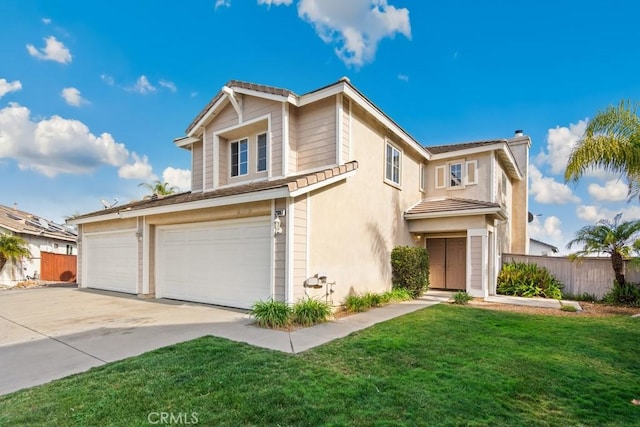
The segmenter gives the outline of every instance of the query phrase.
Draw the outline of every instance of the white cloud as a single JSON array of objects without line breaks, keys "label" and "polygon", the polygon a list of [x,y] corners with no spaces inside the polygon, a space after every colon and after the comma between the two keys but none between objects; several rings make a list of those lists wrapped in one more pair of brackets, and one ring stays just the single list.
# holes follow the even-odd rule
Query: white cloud
[{"label": "white cloud", "polygon": [[539,154],[536,159],[538,164],[549,163],[552,174],[564,174],[567,163],[572,150],[576,145],[584,133],[587,125],[587,119],[578,121],[576,124],[571,123],[568,127],[562,127],[558,126],[553,129],[548,129],[547,138],[547,151]]},{"label": "white cloud", "polygon": [[534,165],[530,165],[529,169],[530,187],[530,194],[535,196],[535,201],[545,204],[565,204],[571,202],[580,202],[579,198],[573,194],[571,189],[566,185],[557,181],[550,177],[544,177],[540,171]]},{"label": "white cloud", "polygon": [[602,219],[613,219],[618,213],[622,213],[622,219],[623,221],[640,219],[640,206],[634,205],[629,205],[626,207],[616,210],[612,210],[601,206],[587,205],[581,205],[576,209],[576,213],[579,219],[580,219],[593,224]]},{"label": "white cloud", "polygon": [[588,192],[596,201],[623,201],[627,199],[628,191],[628,185],[620,180],[608,180],[604,186],[593,183],[588,186]]},{"label": "white cloud", "polygon": [[402,81],[407,82],[409,81],[409,77],[406,75],[402,74],[398,74],[397,78]]},{"label": "white cloud", "polygon": [[0,78],[0,98],[4,96],[4,95],[8,93],[17,91],[22,89],[22,85],[20,81],[16,80],[12,82],[8,82],[6,79],[2,78],[1,80]]},{"label": "white cloud", "polygon": [[62,89],[61,96],[64,98],[68,105],[74,106],[78,107],[84,104],[88,104],[89,102],[81,96],[80,90],[72,87]]},{"label": "white cloud", "polygon": [[269,5],[267,6],[276,5],[276,6],[283,5],[288,6],[292,4],[292,0],[258,0],[258,4],[261,5]]},{"label": "white cloud", "polygon": [[[385,0],[298,0],[298,16],[313,25],[318,35],[324,42],[335,45],[335,54],[347,65],[361,66],[374,60],[379,42],[385,38],[393,38],[399,33],[410,39],[411,35],[411,29],[408,9],[404,8],[397,9]],[[273,1],[268,4],[288,4],[285,2],[279,2]]]},{"label": "white cloud", "polygon": [[563,236],[561,228],[562,223],[558,217],[554,216],[550,216],[541,223],[539,217],[536,216],[532,222],[528,224],[530,237],[560,247],[562,246]]},{"label": "white cloud", "polygon": [[103,81],[110,86],[115,86],[115,81],[113,77],[104,73],[100,76]]},{"label": "white cloud", "polygon": [[26,47],[30,55],[39,59],[55,61],[64,64],[70,63],[72,60],[72,56],[68,48],[65,47],[63,43],[57,40],[54,36],[45,38],[46,46],[43,48],[38,49],[29,43]]},{"label": "white cloud", "polygon": [[131,156],[133,163],[121,166],[118,171],[118,177],[126,179],[136,179],[144,181],[152,181],[157,179],[157,175],[153,174],[152,167],[148,162],[148,157],[144,155],[141,159],[134,151]]},{"label": "white cloud", "polygon": [[158,89],[150,83],[145,75],[141,75],[133,86],[127,88],[127,90],[138,93],[142,94],[146,94],[154,92]]},{"label": "white cloud", "polygon": [[159,85],[168,89],[173,93],[175,93],[177,90],[175,83],[165,80],[160,80],[158,83]]},{"label": "white cloud", "polygon": [[42,22],[46,25],[50,24],[53,21],[49,18],[42,18]]},{"label": "white cloud", "polygon": [[63,173],[77,174],[88,173],[103,165],[119,167],[126,164],[129,154],[124,144],[117,143],[108,132],[97,136],[91,133],[87,126],[80,121],[67,119],[57,116],[37,121],[31,118],[31,110],[12,102],[8,107],[0,110],[0,158],[14,158],[21,170],[32,170],[50,177]]},{"label": "white cloud", "polygon": [[215,10],[218,10],[218,8],[223,7],[230,7],[231,5],[231,0],[216,0],[214,7]]},{"label": "white cloud", "polygon": [[179,169],[171,167],[167,167],[163,172],[163,182],[167,182],[170,187],[173,186],[177,187],[182,191],[189,191],[191,188],[191,171],[189,170]]}]

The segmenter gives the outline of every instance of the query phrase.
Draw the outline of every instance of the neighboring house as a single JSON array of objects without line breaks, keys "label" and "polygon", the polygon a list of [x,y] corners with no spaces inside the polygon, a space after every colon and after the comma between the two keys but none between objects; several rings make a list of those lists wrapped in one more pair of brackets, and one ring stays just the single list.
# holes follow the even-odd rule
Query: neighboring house
[{"label": "neighboring house", "polygon": [[48,254],[77,255],[76,235],[75,230],[69,226],[57,224],[30,213],[18,210],[16,206],[12,208],[0,205],[0,233],[16,235],[25,240],[31,253],[31,258],[15,263],[9,261],[0,272],[0,284],[7,285],[14,285],[30,276],[39,275],[46,266],[42,264],[42,259]]},{"label": "neighboring house", "polygon": [[[338,305],[350,293],[386,291],[391,285],[390,252],[396,245],[427,246],[431,259],[431,287],[466,290],[477,297],[494,293],[501,252],[527,253],[527,177],[529,138],[519,133],[514,138],[425,148],[345,79],[300,96],[285,89],[230,80],[188,126],[185,137],[175,139],[175,145],[192,153],[192,191],[138,202],[74,217],[70,222],[78,225],[80,251],[78,273],[80,286],[126,292],[146,297],[169,298],[247,308],[258,300],[275,299],[291,303],[305,296],[326,297]],[[324,277],[335,285],[322,287]]]},{"label": "neighboring house", "polygon": [[553,256],[559,252],[557,247],[547,243],[531,238],[530,239],[529,251],[528,253],[529,255],[546,256]]}]

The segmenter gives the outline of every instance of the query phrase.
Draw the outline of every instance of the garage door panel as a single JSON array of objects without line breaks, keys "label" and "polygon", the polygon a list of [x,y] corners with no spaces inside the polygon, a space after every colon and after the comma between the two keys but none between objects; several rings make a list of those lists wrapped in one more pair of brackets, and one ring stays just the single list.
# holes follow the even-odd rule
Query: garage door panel
[{"label": "garage door panel", "polygon": [[270,274],[271,224],[269,216],[249,219],[213,222],[204,224],[163,228],[158,228],[158,296],[245,308],[249,308],[256,300],[270,298]]},{"label": "garage door panel", "polygon": [[135,230],[120,233],[90,234],[85,235],[83,241],[83,256],[84,274],[83,281],[85,286],[92,288],[131,293],[137,293],[137,273],[138,269],[137,250],[137,240],[135,236]]}]

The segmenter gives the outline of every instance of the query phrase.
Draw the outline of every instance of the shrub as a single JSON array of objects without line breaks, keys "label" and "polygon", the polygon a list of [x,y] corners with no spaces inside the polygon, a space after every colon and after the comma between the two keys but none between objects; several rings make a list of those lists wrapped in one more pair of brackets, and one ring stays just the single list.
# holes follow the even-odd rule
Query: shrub
[{"label": "shrub", "polygon": [[466,305],[469,301],[473,299],[474,298],[465,291],[457,291],[453,296],[453,303],[455,304]]},{"label": "shrub", "polygon": [[408,290],[401,288],[397,288],[390,291],[384,292],[386,293],[382,295],[388,295],[389,301],[391,303],[406,301],[413,299],[412,294]]},{"label": "shrub", "polygon": [[600,299],[596,297],[595,294],[590,294],[586,292],[585,292],[581,294],[576,294],[564,293],[563,291],[562,295],[562,299],[569,300],[579,301],[592,302],[596,302]]},{"label": "shrub", "polygon": [[363,296],[357,295],[349,295],[345,301],[345,306],[347,311],[354,312],[362,312],[366,311],[371,307],[368,302]]},{"label": "shrub", "polygon": [[603,298],[603,301],[609,304],[635,307],[640,306],[640,289],[637,284],[627,282],[623,285],[618,284],[615,280],[613,287]]},{"label": "shrub", "polygon": [[428,255],[425,248],[404,246],[394,248],[391,253],[392,277],[393,288],[406,289],[415,298],[419,297],[428,289],[429,265]]},{"label": "shrub", "polygon": [[296,302],[292,308],[293,322],[302,326],[308,326],[327,321],[330,316],[331,316],[332,312],[330,305],[323,301],[316,299],[309,298]]},{"label": "shrub", "polygon": [[525,297],[538,297],[558,299],[562,298],[561,290],[563,286],[546,268],[533,264],[515,262],[504,264],[497,280],[497,291],[499,294]]},{"label": "shrub", "polygon": [[290,306],[284,302],[271,300],[266,301],[259,301],[254,304],[251,310],[251,314],[255,317],[256,322],[259,326],[273,328],[282,328],[287,326],[290,324],[292,311]]},{"label": "shrub", "polygon": [[364,300],[366,305],[370,308],[381,307],[379,306],[384,305],[384,299],[381,294],[378,294],[369,292],[364,294],[363,293],[362,297]]}]

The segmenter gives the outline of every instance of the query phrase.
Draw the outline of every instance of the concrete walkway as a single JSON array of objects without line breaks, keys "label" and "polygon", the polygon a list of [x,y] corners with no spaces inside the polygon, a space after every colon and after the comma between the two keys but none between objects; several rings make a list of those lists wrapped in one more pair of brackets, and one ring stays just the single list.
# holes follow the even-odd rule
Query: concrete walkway
[{"label": "concrete walkway", "polygon": [[0,291],[0,395],[41,384],[111,362],[139,355],[151,350],[204,336],[211,335],[287,353],[299,353],[381,322],[439,303],[443,298],[428,295],[420,299],[379,308],[319,325],[290,332],[265,329],[253,326],[252,320],[246,311],[227,309],[205,305],[163,300],[140,300],[133,296],[106,292],[81,290],[70,288],[41,288],[37,289]]}]

